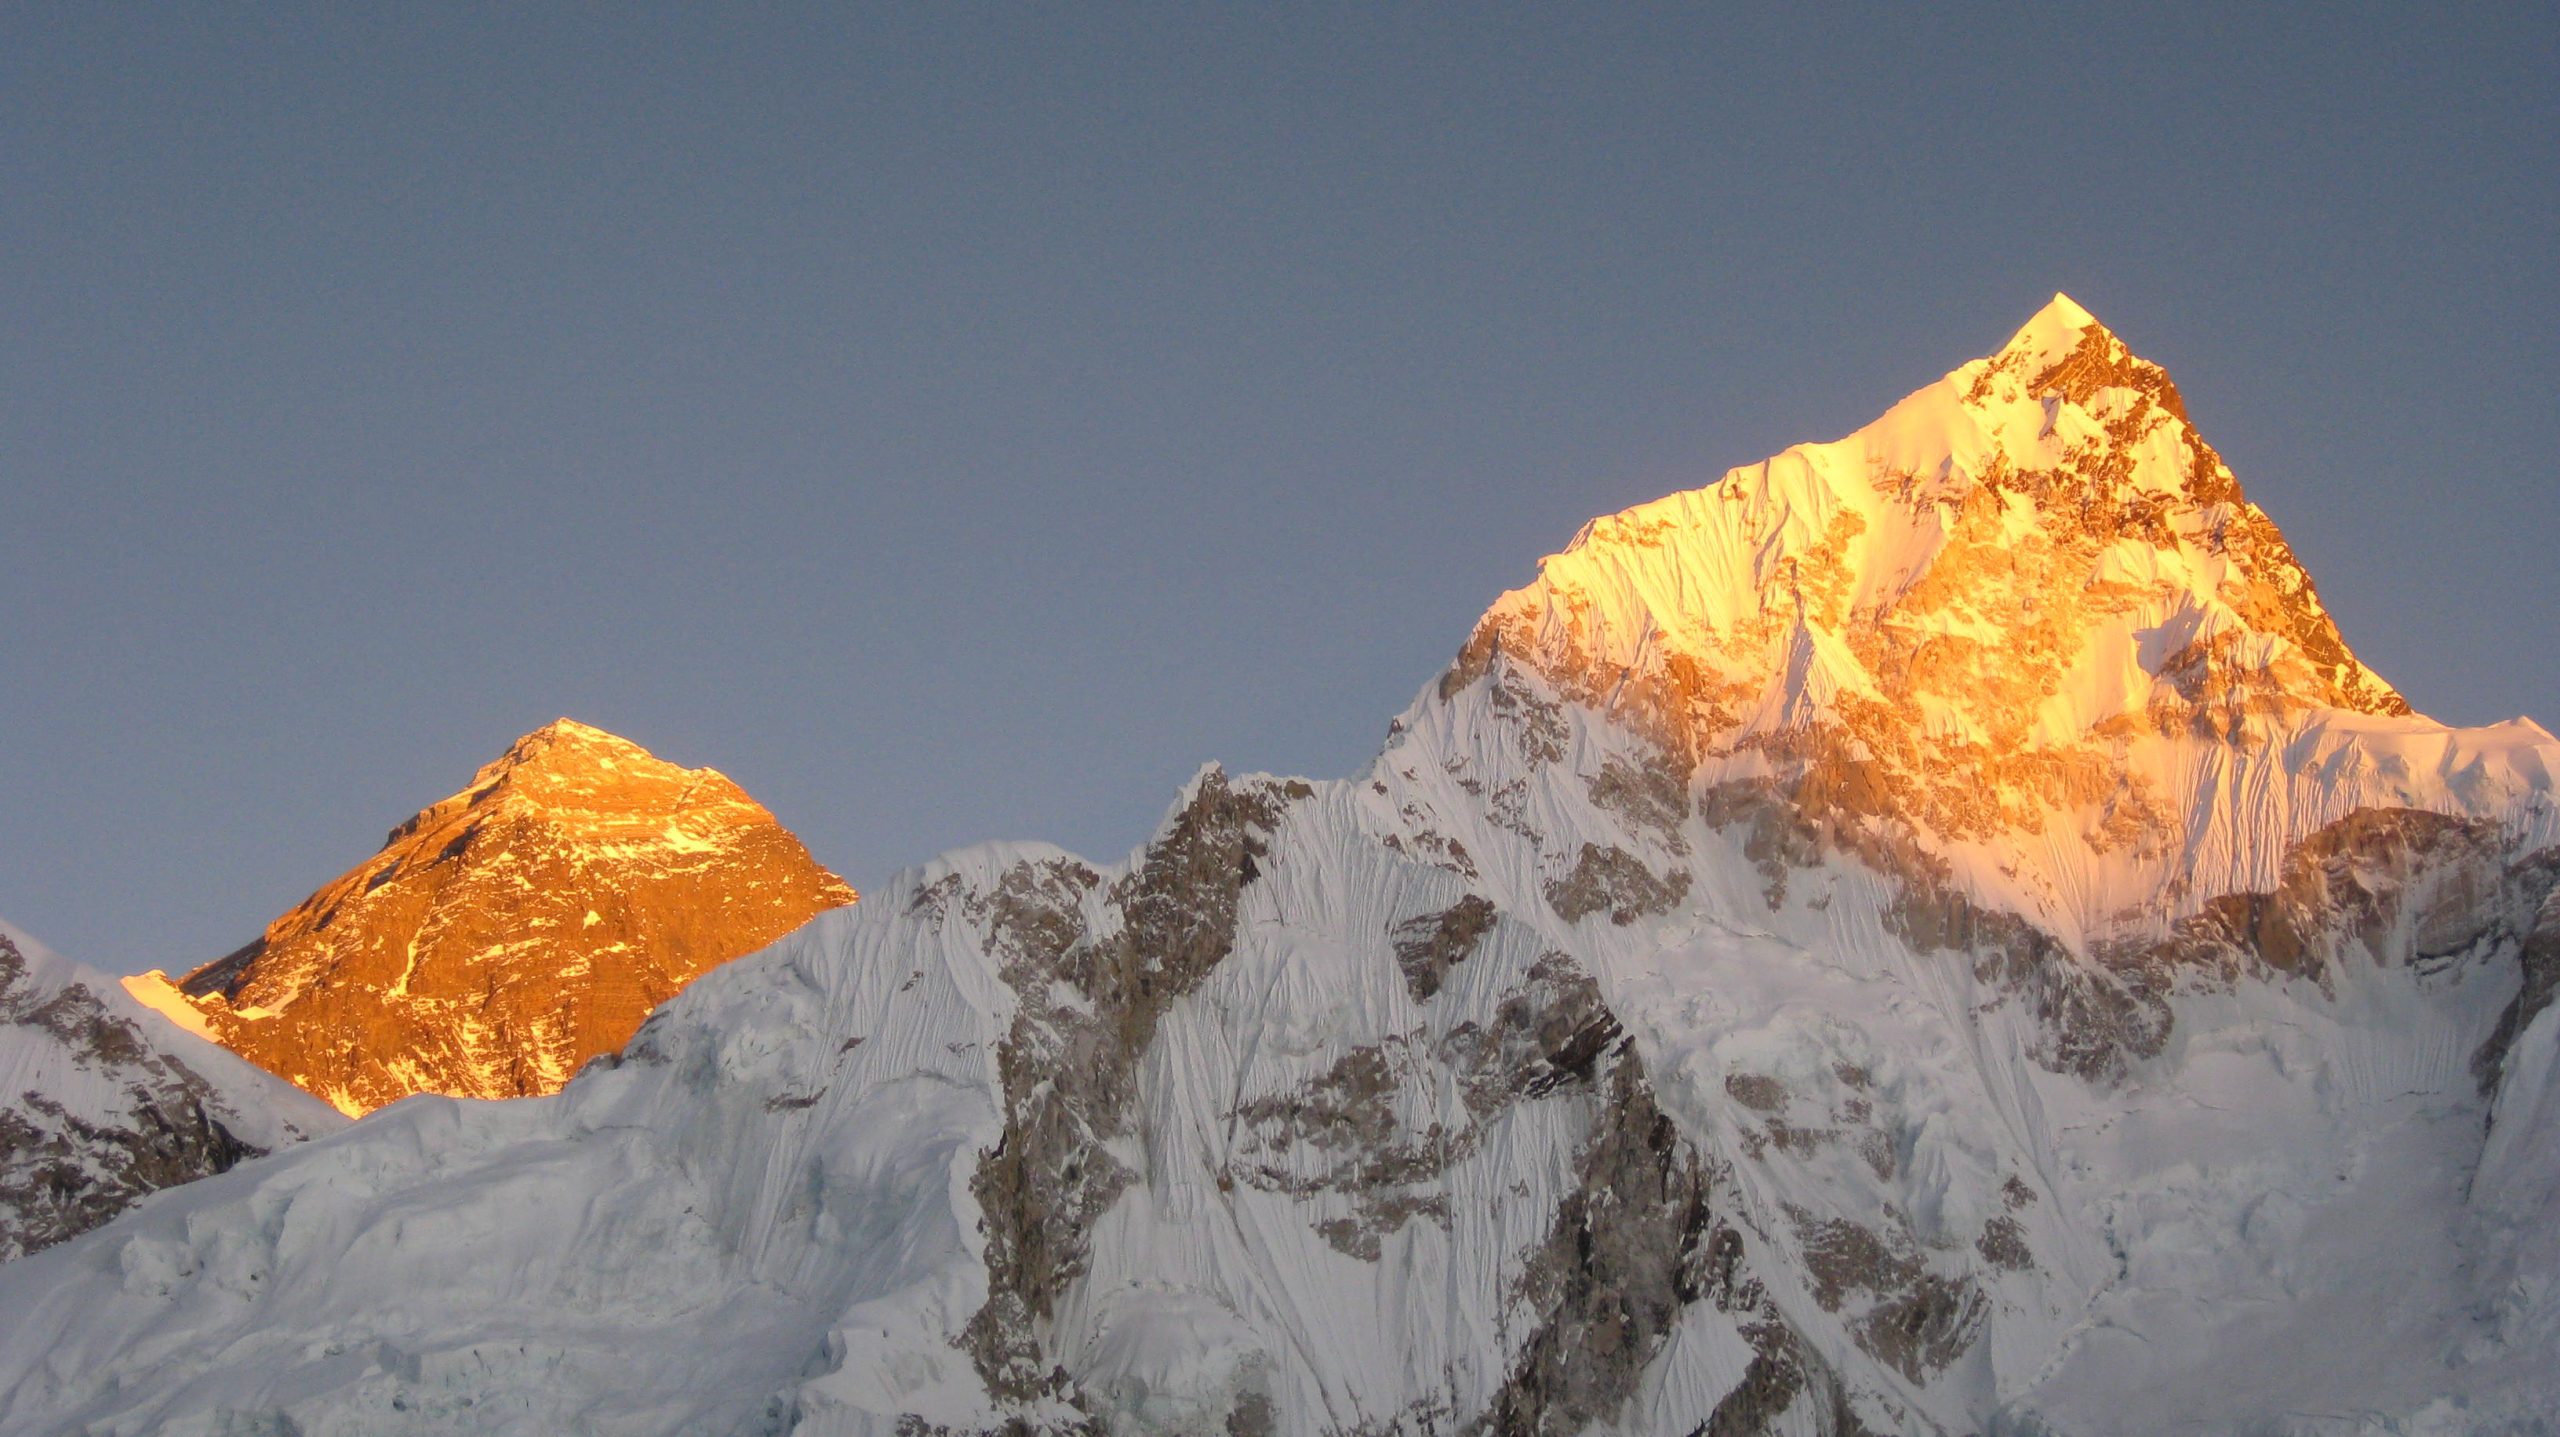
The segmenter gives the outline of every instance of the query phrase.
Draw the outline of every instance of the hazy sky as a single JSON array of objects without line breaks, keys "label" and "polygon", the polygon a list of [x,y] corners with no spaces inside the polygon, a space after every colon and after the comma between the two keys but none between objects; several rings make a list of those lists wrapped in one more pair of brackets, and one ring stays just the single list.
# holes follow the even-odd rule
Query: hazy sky
[{"label": "hazy sky", "polygon": [[105,968],[188,967],[235,946],[534,725],[566,713],[737,778],[859,887],[957,843],[1036,836],[1109,858],[1141,840],[1196,764],[1347,775],[1490,603],[1595,516],[1862,424],[2069,291],[2177,377],[2202,428],[2291,538],[2358,653],[2440,719],[2560,718],[2560,10],[2547,4],[2264,13],[2269,7],[1788,7],[1777,18],[1601,7],[754,7],[326,6],[7,6],[0,33],[0,913]]}]

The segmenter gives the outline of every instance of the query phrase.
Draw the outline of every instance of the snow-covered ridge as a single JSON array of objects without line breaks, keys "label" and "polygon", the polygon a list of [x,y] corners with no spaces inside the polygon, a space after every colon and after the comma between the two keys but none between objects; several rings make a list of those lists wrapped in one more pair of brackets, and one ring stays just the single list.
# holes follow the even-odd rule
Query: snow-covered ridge
[{"label": "snow-covered ridge", "polygon": [[0,1262],[52,1245],[98,1225],[157,1190],[226,1170],[239,1161],[343,1126],[330,1108],[195,1036],[179,1031],[119,993],[114,979],[64,958],[22,932],[0,922]]},{"label": "snow-covered ridge", "polygon": [[[0,1272],[0,1432],[1055,1434],[2227,1434],[2550,1433],[2560,1381],[2560,854],[2552,827],[2554,743],[2528,722],[2466,733],[2426,723],[2318,637],[2316,601],[2181,432],[2172,389],[2058,303],[2011,347],[1864,431],[1884,455],[1985,454],[2025,408],[2082,437],[2075,469],[1967,475],[1925,551],[1870,542],[1900,505],[1856,468],[1774,459],[1622,533],[1608,519],[1493,612],[1450,674],[1423,691],[1362,775],[1321,783],[1201,771],[1145,846],[1112,865],[1025,843],[950,854],[696,982],[554,1097],[494,1103],[411,1098],[331,1138],[178,1190],[105,1230]],[[2065,480],[2099,493],[2146,538],[2062,533]],[[2026,713],[1961,702],[1926,679],[1935,663],[2026,692]],[[1972,783],[2017,779],[1967,808],[1924,766],[1934,756]],[[2072,654],[2052,687],[2006,664]],[[1945,701],[1944,747],[1907,712]],[[2083,680],[2131,646],[2116,690]],[[2121,469],[2082,421],[2138,451]]]},{"label": "snow-covered ridge", "polygon": [[761,947],[823,909],[855,901],[852,890],[817,864],[769,812],[716,770],[678,768],[605,731],[564,718],[520,738],[464,788],[394,828],[379,851],[274,921],[254,943],[177,981],[158,971],[126,982],[133,996],[354,1114],[416,1092],[506,1096],[554,1091],[590,1056],[618,1048],[649,1010],[706,968]]}]

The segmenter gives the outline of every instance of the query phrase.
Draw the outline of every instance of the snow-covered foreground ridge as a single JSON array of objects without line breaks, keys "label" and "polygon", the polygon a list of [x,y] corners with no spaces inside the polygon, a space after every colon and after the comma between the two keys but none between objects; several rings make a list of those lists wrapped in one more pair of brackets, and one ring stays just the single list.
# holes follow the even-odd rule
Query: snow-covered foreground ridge
[{"label": "snow-covered foreground ridge", "polygon": [[241,1160],[344,1126],[344,1120],[325,1105],[141,1007],[118,989],[115,979],[62,957],[5,922],[0,922],[0,1263],[97,1227],[152,1192],[226,1170]]},{"label": "snow-covered foreground ridge", "polygon": [[2457,731],[2420,719],[2346,651],[2281,539],[2186,423],[2168,380],[2060,298],[2003,350],[1914,395],[1870,428],[1597,523],[1494,610],[1361,777],[1321,784],[1202,772],[1142,849],[1108,868],[1029,844],[954,853],[698,982],[557,1096],[497,1103],[411,1098],[336,1135],[164,1195],[101,1231],[0,1271],[0,1432],[900,1433],[1079,1430],[1257,1433],[2435,1433],[2551,1431],[2560,1344],[2560,855],[2552,738],[2528,722]]}]

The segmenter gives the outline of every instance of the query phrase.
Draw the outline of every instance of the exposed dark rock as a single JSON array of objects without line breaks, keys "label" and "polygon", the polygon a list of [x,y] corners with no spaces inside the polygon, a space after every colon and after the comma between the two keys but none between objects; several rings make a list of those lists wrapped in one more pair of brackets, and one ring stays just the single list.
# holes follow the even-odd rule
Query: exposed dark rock
[{"label": "exposed dark rock", "polygon": [[1687,870],[1674,869],[1667,877],[1656,877],[1640,858],[1615,847],[1603,848],[1586,840],[1570,872],[1546,884],[1545,895],[1557,913],[1569,921],[1578,921],[1592,914],[1606,912],[1614,925],[1627,926],[1643,917],[1669,911],[1685,897],[1691,881]]},{"label": "exposed dark rock", "polygon": [[1785,903],[1791,872],[1820,864],[1827,849],[1824,832],[1778,792],[1774,784],[1737,782],[1716,785],[1700,798],[1699,815],[1713,829],[1739,835],[1743,854],[1764,880],[1763,896],[1773,910]]},{"label": "exposed dark rock", "polygon": [[1277,1430],[1277,1420],[1268,1393],[1255,1389],[1241,1393],[1227,1415],[1224,1424],[1227,1437],[1273,1437]]},{"label": "exposed dark rock", "polygon": [[2501,1013],[2494,1031],[2472,1058],[2472,1068],[2484,1096],[2494,1091],[2503,1074],[2506,1056],[2516,1037],[2560,996],[2560,883],[2552,883],[2548,872],[2560,855],[2547,850],[2517,867],[2529,876],[2528,882],[2549,883],[2519,944],[2522,982],[2518,993]]},{"label": "exposed dark rock", "polygon": [[1519,835],[1534,848],[1542,848],[1545,842],[1544,835],[1528,822],[1526,811],[1528,794],[1527,780],[1515,778],[1492,790],[1486,809],[1487,820],[1495,826]]},{"label": "exposed dark rock", "polygon": [[1887,1235],[1843,1219],[1823,1219],[1790,1207],[1816,1303],[1828,1312],[1841,1312],[1862,1295],[1873,1300],[1849,1325],[1850,1334],[1866,1350],[1919,1383],[1956,1360],[1979,1338],[1989,1307],[1969,1278],[1934,1273],[1900,1230]]},{"label": "exposed dark rock", "polygon": [[1896,1173],[1899,1163],[1899,1154],[1895,1142],[1888,1133],[1875,1129],[1868,1129],[1859,1135],[1856,1145],[1858,1153],[1880,1180],[1890,1180]]},{"label": "exposed dark rock", "polygon": [[1869,1228],[1841,1219],[1817,1220],[1799,1210],[1790,1210],[1798,1224],[1799,1244],[1814,1284],[1812,1295],[1824,1311],[1837,1312],[1853,1292],[1888,1292],[1912,1286],[1924,1275],[1925,1267],[1916,1256],[1899,1250]]},{"label": "exposed dark rock", "polygon": [[1118,925],[1098,934],[1088,928],[1084,907],[1100,876],[1069,859],[1017,865],[987,894],[964,901],[1021,1002],[998,1054],[1006,1127],[998,1146],[982,1155],[971,1185],[983,1215],[990,1294],[959,1339],[994,1395],[1011,1402],[1077,1395],[1040,1343],[1058,1295],[1086,1270],[1092,1227],[1135,1176],[1105,1145],[1126,1131],[1136,1074],[1166,1005],[1192,990],[1231,952],[1248,859],[1268,857],[1267,836],[1289,801],[1313,794],[1305,784],[1237,786],[1213,769],[1200,778],[1191,800],[1103,900]]},{"label": "exposed dark rock", "polygon": [[1788,1094],[1785,1085],[1774,1077],[1762,1074],[1736,1073],[1726,1076],[1725,1087],[1728,1094],[1746,1106],[1765,1113],[1783,1112],[1787,1104]]},{"label": "exposed dark rock", "polygon": [[262,936],[189,974],[178,986],[191,997],[203,997],[217,992],[229,997],[235,992],[244,975],[266,949],[266,939]]},{"label": "exposed dark rock", "polygon": [[[1504,995],[1489,1024],[1462,1023],[1434,1048],[1403,1037],[1352,1050],[1321,1075],[1295,1089],[1249,1101],[1232,1113],[1238,1135],[1237,1154],[1221,1176],[1265,1190],[1306,1197],[1332,1193],[1350,1201],[1353,1213],[1317,1222],[1316,1230],[1341,1252],[1370,1261],[1382,1256],[1382,1238],[1417,1217],[1447,1223],[1446,1198],[1434,1188],[1452,1165],[1479,1149],[1486,1125],[1517,1103],[1590,1088],[1601,1059],[1622,1033],[1594,983],[1562,954],[1548,953],[1532,965],[1520,987]],[[1416,1129],[1397,1118],[1398,1093],[1423,1090],[1423,1071],[1434,1064],[1457,1078],[1467,1106],[1467,1123],[1454,1129],[1435,1121]]]},{"label": "exposed dark rock", "polygon": [[1692,1437],[1741,1437],[1770,1432],[1801,1403],[1809,1403],[1813,1429],[1830,1437],[1860,1437],[1864,1433],[1835,1376],[1778,1310],[1749,1268],[1744,1232],[1712,1210],[1719,1179],[1682,1139],[1660,1106],[1630,1042],[1610,1049],[1595,1127],[1576,1159],[1579,1184],[1561,1205],[1547,1241],[1531,1254],[1514,1300],[1538,1321],[1495,1402],[1467,1431],[1480,1434],[1569,1433],[1617,1418],[1685,1307],[1704,1302],[1731,1316],[1754,1355],[1740,1381],[1719,1400]]},{"label": "exposed dark rock", "polygon": [[[2111,1039],[2118,1051],[2147,1055],[2167,1033],[2165,994],[2180,981],[2227,987],[2245,977],[2307,979],[2327,990],[2351,946],[2379,964],[2405,962],[2423,972],[2513,947],[2522,970],[2521,988],[2471,1062],[2483,1094],[2493,1090],[2507,1047],[2560,987],[2560,850],[2545,850],[2508,863],[2504,835],[2497,824],[2411,809],[2363,809],[2310,835],[2286,851],[2275,890],[2216,896],[2155,944],[2101,946],[2097,958],[2119,980],[2113,996],[2085,988],[2062,997],[2065,1060],[2104,1070]],[[2127,1019],[2131,1003],[2153,1015]]]},{"label": "exposed dark rock", "polygon": [[1420,1061],[1402,1041],[1387,1046],[1356,1048],[1302,1088],[1245,1102],[1231,1115],[1239,1131],[1238,1154],[1226,1171],[1257,1188],[1303,1197],[1332,1192],[1350,1199],[1354,1215],[1320,1221],[1316,1230],[1341,1252],[1373,1262],[1381,1255],[1381,1238],[1419,1216],[1446,1223],[1446,1197],[1430,1187],[1477,1144],[1475,1124],[1453,1131],[1436,1121],[1415,1132],[1398,1120],[1395,1099]]},{"label": "exposed dark rock", "polygon": [[2031,1055],[2049,1070],[2073,1074],[2093,1083],[2121,1082],[2135,1062],[2155,1056],[2165,1047],[2175,1020],[2166,998],[2176,975],[2151,954],[2101,953],[2094,962],[2078,959],[2056,938],[2018,916],[1973,908],[1959,897],[1947,895],[1962,908],[1977,977],[1996,988],[2021,996],[2037,1021],[2038,1040]]},{"label": "exposed dark rock", "polygon": [[[2515,1034],[2560,988],[2559,920],[2538,949],[2536,907],[2560,882],[2560,855],[2542,854],[2506,865],[2498,825],[2409,809],[2361,809],[2303,839],[2287,852],[2275,891],[2218,896],[2159,941],[2101,944],[2085,958],[2025,917],[1978,906],[1950,880],[1946,867],[1899,826],[1850,823],[1772,782],[1721,784],[1704,795],[1699,809],[1710,824],[1734,836],[1765,881],[1772,907],[1785,902],[1789,874],[1835,855],[1853,858],[1895,883],[1886,927],[1916,950],[1969,954],[1982,981],[2023,998],[2038,1022],[2037,1062],[2094,1082],[2121,1082],[2133,1064],[2161,1052],[2175,1023],[2167,998],[2179,983],[2203,981],[2226,987],[2245,974],[2306,977],[2326,984],[2346,944],[2357,943],[2378,962],[2405,959],[2427,969],[2507,940],[2519,944],[2527,974],[2525,989],[2473,1062],[2485,1091]],[[2394,937],[2406,921],[2410,952],[2398,954]]]},{"label": "exposed dark rock", "polygon": [[1975,1246],[1983,1257],[1996,1267],[2014,1271],[2029,1269],[2034,1265],[2031,1251],[2026,1244],[2023,1226],[2013,1217],[2003,1213],[1987,1220]]},{"label": "exposed dark rock", "polygon": [[1470,956],[1494,923],[1495,909],[1491,901],[1471,893],[1447,910],[1411,919],[1392,929],[1394,950],[1409,991],[1416,1001],[1426,1001],[1437,993],[1449,969]]},{"label": "exposed dark rock", "polygon": [[1601,1057],[1621,1035],[1620,1023],[1602,999],[1596,983],[1565,954],[1548,952],[1532,965],[1521,988],[1503,998],[1489,1024],[1464,1023],[1451,1031],[1442,1045],[1443,1058],[1459,1075],[1469,1108],[1481,1120],[1522,1099],[1542,1097],[1569,1084],[1589,1084]]},{"label": "exposed dark rock", "polygon": [[1393,852],[1452,872],[1472,881],[1482,876],[1462,841],[1442,834],[1425,824],[1426,812],[1416,804],[1406,804],[1403,810],[1404,816],[1414,827],[1405,835],[1387,834],[1382,838],[1383,845]]},{"label": "exposed dark rock", "polygon": [[921,886],[910,900],[908,912],[926,917],[938,926],[947,918],[950,905],[960,897],[964,884],[960,876],[955,873],[946,875],[930,884]]},{"label": "exposed dark rock", "polygon": [[26,1091],[0,1110],[0,1261],[39,1250],[99,1226],[152,1192],[221,1172],[264,1151],[238,1139],[214,1113],[219,1104],[209,1083],[175,1057],[156,1050],[132,1022],[115,1014],[84,984],[73,982],[45,994],[33,990],[23,953],[0,935],[0,1025],[33,1028],[60,1044],[78,1066],[110,1073],[124,1086],[127,1106],[121,1122],[100,1123],[76,1114],[42,1092]]},{"label": "exposed dark rock", "polygon": [[1618,1414],[1688,1303],[1704,1298],[1717,1281],[1730,1282],[1736,1252],[1709,1210],[1710,1175],[1658,1107],[1640,1062],[1624,1043],[1613,1052],[1596,1126],[1577,1158],[1578,1187],[1561,1202],[1548,1240],[1530,1256],[1512,1294],[1515,1304],[1537,1323],[1498,1396],[1472,1430],[1503,1434],[1572,1434]]},{"label": "exposed dark rock", "polygon": [[1915,1383],[1924,1382],[1955,1361],[1977,1340],[1987,1319],[1988,1304],[1969,1280],[1927,1273],[1904,1291],[1888,1294],[1851,1330],[1861,1346]]},{"label": "exposed dark rock", "polygon": [[1762,1433],[1810,1392],[1824,1401],[1817,1429],[1839,1433],[1837,1384],[1749,1274],[1744,1232],[1712,1210],[1717,1179],[1660,1108],[1641,1060],[1590,982],[1563,954],[1548,954],[1533,968],[1529,985],[1505,1003],[1490,1031],[1452,1033],[1451,1046],[1484,1068],[1513,1075],[1484,1089],[1486,1102],[1503,1093],[1533,1096],[1570,1072],[1592,1086],[1594,1124],[1575,1157],[1576,1186],[1559,1205],[1546,1240],[1529,1253],[1510,1299],[1534,1323],[1499,1393],[1465,1431],[1476,1434],[1568,1434],[1617,1417],[1688,1305],[1703,1302],[1732,1315],[1756,1354],[1743,1379],[1702,1423],[1700,1433]]},{"label": "exposed dark rock", "polygon": [[[1489,698],[1494,716],[1512,726],[1521,752],[1533,767],[1561,761],[1569,732],[1560,703],[1542,695],[1523,673],[1507,665],[1498,665]],[[1448,692],[1448,679],[1443,679],[1443,691]],[[1462,655],[1461,671],[1467,662]]]},{"label": "exposed dark rock", "polygon": [[1757,1437],[1770,1432],[1804,1389],[1804,1369],[1784,1341],[1754,1342],[1755,1351],[1741,1381],[1720,1400],[1707,1421],[1691,1437]]},{"label": "exposed dark rock", "polygon": [[1691,810],[1687,772],[1678,760],[1665,752],[1639,765],[1612,758],[1587,785],[1594,803],[1634,826],[1658,833],[1672,853],[1685,854],[1689,848],[1680,831]]},{"label": "exposed dark rock", "polygon": [[[2186,971],[2217,971],[2226,984],[2247,972],[2312,978],[2326,986],[2349,943],[2358,945],[2378,963],[2406,960],[2425,966],[2459,955],[2483,937],[2521,929],[2530,909],[2520,914],[2503,856],[2503,835],[2496,824],[2412,809],[2363,809],[2308,836],[2286,851],[2275,891],[2222,894],[2177,926],[2155,956]],[[2403,956],[2394,940],[2404,917],[2410,926],[2410,951]]]},{"label": "exposed dark rock", "polygon": [[2165,1044],[2174,1020],[2165,999],[2170,976],[2146,950],[2101,956],[2097,963],[2080,959],[2059,939],[2020,915],[1980,907],[1954,883],[1944,862],[1925,851],[1904,827],[1851,822],[1848,815],[1801,809],[1776,786],[1763,782],[1718,785],[1702,800],[1701,811],[1712,825],[1739,836],[1745,855],[1762,875],[1773,908],[1786,901],[1789,874],[1836,854],[1860,862],[1895,885],[1883,919],[1888,929],[1916,951],[1967,955],[1983,982],[2025,998],[2041,1036],[2032,1054],[2041,1065],[2098,1082],[2119,1081],[2135,1061],[2157,1054]]}]

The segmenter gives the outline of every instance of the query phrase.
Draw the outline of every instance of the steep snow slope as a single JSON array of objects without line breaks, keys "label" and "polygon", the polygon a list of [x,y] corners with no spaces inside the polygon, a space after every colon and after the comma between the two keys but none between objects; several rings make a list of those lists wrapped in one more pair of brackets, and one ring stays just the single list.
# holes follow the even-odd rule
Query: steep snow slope
[{"label": "steep snow slope", "polygon": [[953,854],[695,984],[556,1097],[497,1105],[414,1098],[331,1138],[177,1192],[103,1232],[0,1271],[0,1431],[863,1433],[966,1431],[1846,1433],[2544,1432],[2560,1403],[2559,856],[2551,738],[2528,723],[2455,731],[2419,719],[2345,651],[2289,553],[2180,416],[2168,380],[2060,299],[2010,343],[1854,434],[1594,525],[1488,618],[1359,779],[1321,784],[1202,773],[1149,844],[1114,868],[1019,844]]},{"label": "steep snow slope", "polygon": [[563,718],[520,739],[462,790],[395,827],[378,852],[276,920],[257,941],[174,982],[158,971],[126,982],[135,997],[354,1115],[418,1091],[497,1098],[555,1091],[588,1057],[619,1047],[649,1012],[702,970],[762,947],[820,911],[856,897],[762,807],[717,771],[680,769],[607,732]]},{"label": "steep snow slope", "polygon": [[16,929],[0,922],[0,1262],[95,1228],[154,1191],[228,1169],[239,1161],[342,1126],[344,1120],[323,1104],[142,1009],[118,991],[113,979],[62,958]]},{"label": "steep snow slope", "polygon": [[[1077,1404],[1162,1426],[1290,1430],[1426,1419],[1500,1404],[1593,1417],[1666,1341],[1693,1358],[1646,1400],[1692,1422],[1758,1363],[1779,1363],[1808,1415],[1837,1401],[1814,1357],[1786,1332],[1716,1208],[1715,1177],[1681,1145],[1587,975],[1442,874],[1361,839],[1357,789],[1228,779],[1206,773],[1134,866],[1106,873],[1040,847],[978,849],[899,877],[873,910],[825,916],[758,959],[711,973],[559,1097],[491,1106],[414,1098],[330,1141],[139,1213],[109,1241],[45,1255],[1,1294],[23,1318],[0,1360],[11,1430],[180,1431],[291,1418],[301,1431],[894,1431],[905,1416],[954,1427],[1083,1420]],[[1631,1306],[1624,1354],[1580,1393],[1583,1327],[1593,1304]],[[1582,1233],[1600,1234],[1605,1288],[1589,1283]],[[1563,1311],[1542,1319],[1516,1287]]]},{"label": "steep snow slope", "polygon": [[[1909,1406],[1867,1418],[1877,1430],[1958,1432],[2507,1431],[2560,1399],[2543,1362],[2560,1335],[2548,1270],[2514,1254],[2559,1217],[2560,1151],[2499,1135],[2548,1083],[2524,1050],[2556,1034],[2518,978],[2560,956],[2547,805],[2476,817],[2376,808],[2295,838],[2267,892],[2232,892],[2146,941],[2075,956],[2059,937],[1972,901],[1907,849],[1789,801],[1722,825],[1633,807],[1611,776],[1640,771],[1654,750],[1565,708],[1554,746],[1542,741],[1537,684],[1522,674],[1509,700],[1496,682],[1413,714],[1379,775],[1409,845],[1459,856],[1500,906],[1582,912],[1575,941],[1660,1085],[1664,1109],[1732,1170],[1762,1261],[1790,1275],[1772,1290],[1814,1345],[1864,1390]],[[2484,1126],[2515,1169],[2498,1175],[2499,1205],[2480,1202]],[[1521,804],[1470,808],[1525,780]],[[2419,1415],[2437,1401],[2458,1405],[2434,1428]]]}]

